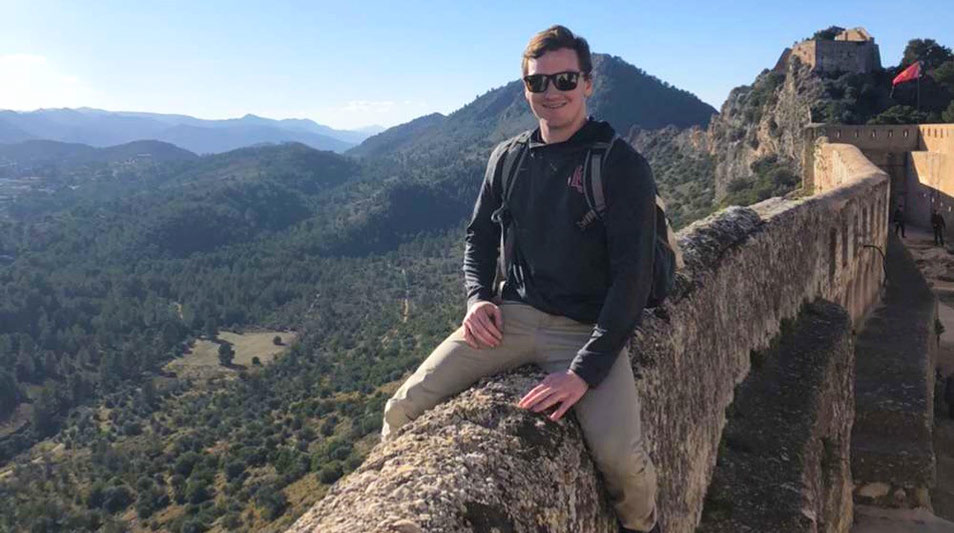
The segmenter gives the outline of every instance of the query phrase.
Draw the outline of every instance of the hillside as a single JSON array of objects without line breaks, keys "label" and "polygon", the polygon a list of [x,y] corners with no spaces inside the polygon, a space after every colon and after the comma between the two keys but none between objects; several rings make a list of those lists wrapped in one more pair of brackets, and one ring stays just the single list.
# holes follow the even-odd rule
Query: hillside
[{"label": "hillside", "polygon": [[169,143],[157,141],[136,141],[109,147],[95,148],[88,145],[45,140],[31,140],[13,144],[0,144],[0,161],[15,163],[20,166],[35,164],[55,164],[67,166],[89,163],[113,163],[136,158],[148,157],[157,162],[164,162],[196,159],[196,154]]}]

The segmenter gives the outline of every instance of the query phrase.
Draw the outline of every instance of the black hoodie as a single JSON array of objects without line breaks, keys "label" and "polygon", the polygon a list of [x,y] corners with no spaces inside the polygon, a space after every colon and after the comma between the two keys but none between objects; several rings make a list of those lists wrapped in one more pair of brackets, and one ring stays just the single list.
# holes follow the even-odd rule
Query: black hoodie
[{"label": "black hoodie", "polygon": [[[605,377],[639,320],[650,293],[655,233],[655,186],[648,163],[628,143],[617,141],[604,166],[603,180],[607,210],[602,220],[593,220],[581,230],[580,224],[589,210],[583,191],[582,169],[587,148],[594,142],[607,141],[615,135],[609,123],[590,120],[566,142],[545,144],[537,128],[530,137],[529,151],[519,172],[515,175],[508,206],[513,219],[507,230],[514,232],[513,251],[502,296],[506,300],[521,301],[544,312],[595,325],[592,335],[569,366],[592,387],[596,387]],[[503,142],[493,151],[466,235],[464,266],[468,303],[494,299],[494,282],[500,239],[500,226],[491,220],[491,214],[500,207],[502,198],[500,178],[503,154],[510,141]]]}]

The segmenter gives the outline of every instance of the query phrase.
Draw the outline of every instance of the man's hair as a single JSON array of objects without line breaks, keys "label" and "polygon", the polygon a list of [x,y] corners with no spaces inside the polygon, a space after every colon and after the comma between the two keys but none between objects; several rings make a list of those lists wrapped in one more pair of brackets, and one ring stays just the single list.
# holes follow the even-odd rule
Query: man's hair
[{"label": "man's hair", "polygon": [[560,25],[555,25],[538,33],[532,37],[524,51],[522,62],[522,74],[527,75],[529,60],[539,58],[547,52],[565,48],[574,50],[577,54],[580,68],[586,78],[591,77],[592,63],[588,42],[583,38],[575,35],[567,27]]}]

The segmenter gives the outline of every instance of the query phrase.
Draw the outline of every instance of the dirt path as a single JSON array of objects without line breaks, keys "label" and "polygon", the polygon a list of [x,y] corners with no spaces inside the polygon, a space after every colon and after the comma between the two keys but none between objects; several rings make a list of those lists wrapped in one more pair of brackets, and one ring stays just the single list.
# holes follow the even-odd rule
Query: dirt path
[{"label": "dirt path", "polygon": [[406,323],[409,317],[410,309],[410,292],[408,278],[407,274],[406,269],[401,269],[404,278],[405,290],[405,296],[403,300],[402,321],[404,323]]}]

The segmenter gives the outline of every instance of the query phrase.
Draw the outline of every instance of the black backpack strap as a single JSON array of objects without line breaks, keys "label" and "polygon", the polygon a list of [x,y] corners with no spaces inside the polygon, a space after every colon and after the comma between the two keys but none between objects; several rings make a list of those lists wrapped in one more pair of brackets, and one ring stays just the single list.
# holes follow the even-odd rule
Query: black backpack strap
[{"label": "black backpack strap", "polygon": [[501,187],[502,203],[505,204],[509,201],[516,175],[519,171],[522,165],[528,150],[528,143],[531,132],[527,131],[515,137],[504,154],[504,162],[501,175]]},{"label": "black backpack strap", "polygon": [[[653,279],[651,291],[646,307],[658,307],[671,291],[673,286],[675,270],[684,267],[683,259],[670,223],[666,214],[663,200],[655,187],[656,233],[654,245]],[[584,165],[584,192],[590,211],[584,219],[598,218],[602,220],[606,212],[605,195],[603,179],[605,165],[611,150],[620,138],[617,134],[609,143],[595,143],[588,149]]]},{"label": "black backpack strap", "polygon": [[618,134],[614,136],[610,141],[594,143],[587,151],[583,169],[585,197],[590,208],[590,213],[600,219],[604,216],[606,209],[605,195],[603,181],[603,169],[612,149],[620,138]]},{"label": "black backpack strap", "polygon": [[513,218],[508,205],[514,185],[528,151],[528,143],[532,132],[528,131],[514,138],[503,155],[504,159],[500,176],[501,188],[501,205],[491,216],[491,220],[500,225],[500,245],[498,253],[498,266],[494,286],[499,296],[503,283],[506,279],[509,268],[509,262],[513,255],[513,232],[508,230]]}]

